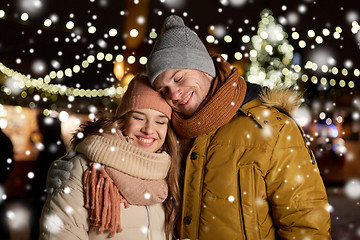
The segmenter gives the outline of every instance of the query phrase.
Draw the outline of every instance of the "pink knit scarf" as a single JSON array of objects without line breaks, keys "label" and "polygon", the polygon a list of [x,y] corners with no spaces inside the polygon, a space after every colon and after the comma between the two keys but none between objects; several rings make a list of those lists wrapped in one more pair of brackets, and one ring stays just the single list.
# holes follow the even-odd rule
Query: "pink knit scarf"
[{"label": "pink knit scarf", "polygon": [[[150,205],[163,202],[168,197],[168,187],[166,179],[154,180],[149,180],[137,178],[121,172],[109,167],[105,167],[99,163],[90,162],[89,167],[85,173],[84,179],[85,201],[85,207],[88,211],[90,227],[90,231],[97,231],[101,233],[105,231],[109,231],[109,238],[113,237],[117,233],[122,231],[120,219],[120,206],[122,202],[126,208],[130,208],[130,204],[137,205]],[[146,193],[150,197],[144,197]]]}]

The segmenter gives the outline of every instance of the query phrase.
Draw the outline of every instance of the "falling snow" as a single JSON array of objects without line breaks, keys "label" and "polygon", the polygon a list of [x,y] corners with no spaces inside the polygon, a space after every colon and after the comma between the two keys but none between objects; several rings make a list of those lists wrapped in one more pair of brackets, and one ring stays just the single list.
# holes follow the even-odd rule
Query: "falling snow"
[{"label": "falling snow", "polygon": [[[49,110],[57,111],[62,124],[70,123],[72,112],[85,112],[90,119],[94,119],[101,108],[115,105],[119,101],[103,100],[97,97],[86,97],[37,91],[40,84],[36,79],[43,78],[54,70],[54,77],[48,81],[63,92],[73,88],[95,89],[120,86],[121,81],[115,78],[111,68],[116,55],[121,54],[126,65],[126,73],[131,73],[144,67],[138,60],[142,57],[147,56],[156,38],[149,38],[149,31],[159,34],[161,29],[161,22],[167,14],[174,13],[184,17],[186,23],[202,37],[205,43],[207,35],[213,36],[213,41],[206,44],[209,48],[221,51],[234,64],[241,64],[249,59],[252,37],[256,34],[261,1],[245,0],[219,0],[208,6],[207,17],[203,18],[198,12],[203,9],[204,3],[196,5],[200,1],[180,0],[159,0],[150,13],[143,13],[135,17],[131,11],[108,0],[92,0],[80,7],[70,7],[68,11],[61,12],[54,8],[49,12],[50,5],[58,6],[48,1],[38,0],[19,0],[15,1],[3,1],[0,5],[0,17],[2,23],[20,27],[16,31],[0,25],[4,33],[0,40],[0,48],[3,64],[31,79],[33,86],[29,87],[15,75],[6,79],[5,86],[1,92],[1,99],[7,99],[15,103],[23,101],[22,107],[33,109],[44,106]],[[297,60],[300,67],[297,81],[302,89],[306,87],[306,94],[303,106],[294,117],[305,130],[316,155],[319,169],[314,168],[313,173],[319,171],[325,180],[343,180],[337,170],[346,168],[353,176],[355,172],[351,166],[359,161],[359,154],[356,146],[359,137],[360,99],[356,92],[359,88],[358,76],[355,71],[360,65],[358,53],[360,40],[360,30],[354,22],[359,22],[359,11],[353,3],[342,1],[330,7],[331,2],[305,0],[300,2],[270,3],[276,21],[281,25],[288,36],[283,35],[280,26],[274,24],[269,27],[266,38],[273,44],[287,38],[297,53],[301,52],[301,58]],[[355,211],[359,210],[360,182],[358,178],[346,179],[344,190],[347,202]],[[55,215],[47,216],[47,226],[51,226],[50,232],[60,231],[63,225],[61,219]],[[344,221],[345,217],[340,214],[342,207],[337,203],[328,206],[335,223]],[[360,239],[360,222],[350,219],[346,229]],[[37,141],[32,149],[26,147],[21,154],[31,157],[35,150],[44,150],[45,144]],[[292,176],[295,179],[284,179],[285,184],[293,180],[299,184],[307,180],[309,174]],[[124,22],[131,18],[136,29],[131,32],[123,33]],[[109,61],[96,58],[99,52],[106,53],[113,52],[113,59]],[[128,41],[136,41],[141,36],[139,49],[146,49],[145,52],[132,48]],[[0,114],[0,125],[4,130],[12,124],[4,121],[4,114]],[[17,211],[8,211],[8,219],[18,219]],[[265,126],[262,137],[270,137],[273,131]],[[58,143],[47,146],[48,150],[55,153],[59,147]],[[0,201],[6,200],[7,196],[4,190],[0,188]],[[23,178],[33,179],[36,174],[30,170]],[[270,45],[266,49],[270,54],[274,54],[276,47]],[[144,1],[134,0],[132,5],[141,6]],[[233,61],[235,53],[241,54],[241,60]],[[87,62],[91,55],[95,57],[94,64]],[[64,102],[53,100],[55,95],[59,98],[65,98]],[[227,43],[223,40],[227,36],[231,36],[232,41]],[[76,137],[80,139],[84,139],[84,134],[79,132]],[[246,139],[256,138],[245,132]],[[111,12],[109,19],[104,15],[105,11]],[[234,196],[229,196],[228,200],[232,202],[236,200]],[[142,233],[148,233],[147,227],[142,227]],[[65,188],[64,192],[70,194],[71,188]],[[65,208],[70,215],[74,209]],[[330,12],[324,20],[323,12]],[[65,69],[70,69],[71,73],[65,75]],[[336,200],[339,195],[333,195],[329,196]],[[0,78],[4,66],[0,65]],[[294,63],[289,71],[295,71]],[[351,80],[355,86],[351,89]],[[351,239],[344,235],[342,239]],[[263,203],[260,198],[257,203]],[[81,124],[80,120],[74,124]],[[127,59],[133,59],[131,63]],[[13,51],[7,49],[18,49]]]}]

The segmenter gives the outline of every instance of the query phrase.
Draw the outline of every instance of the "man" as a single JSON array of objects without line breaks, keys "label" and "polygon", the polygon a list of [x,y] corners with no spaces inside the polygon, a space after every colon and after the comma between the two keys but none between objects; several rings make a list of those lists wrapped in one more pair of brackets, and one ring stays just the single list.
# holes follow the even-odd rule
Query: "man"
[{"label": "man", "polygon": [[257,89],[243,80],[238,71],[220,57],[216,56],[211,59],[200,39],[186,26],[180,17],[170,16],[165,20],[163,33],[158,38],[148,59],[147,70],[151,83],[157,91],[161,92],[168,103],[174,110],[172,122],[178,136],[191,141],[186,160],[180,233],[180,238],[201,239],[274,239],[278,237],[285,239],[330,239],[330,216],[326,208],[328,204],[325,189],[313,156],[301,129],[288,114],[298,100],[290,91],[263,91],[260,99],[251,100],[251,96]]},{"label": "man", "polygon": [[184,150],[184,180],[181,219],[178,230],[179,239],[330,239],[330,217],[326,192],[313,155],[301,129],[289,114],[299,104],[299,96],[288,90],[262,90],[258,86],[245,82],[236,69],[219,56],[210,57],[204,45],[192,30],[185,26],[183,20],[177,16],[170,16],[165,20],[163,32],[158,38],[148,59],[147,71],[151,84],[163,95],[167,102],[173,109],[172,122]]}]

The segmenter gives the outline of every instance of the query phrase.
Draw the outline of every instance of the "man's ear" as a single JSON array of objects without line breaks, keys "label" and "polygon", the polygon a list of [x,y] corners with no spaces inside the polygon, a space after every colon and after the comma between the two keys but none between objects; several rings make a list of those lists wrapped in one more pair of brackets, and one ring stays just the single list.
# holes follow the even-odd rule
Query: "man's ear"
[{"label": "man's ear", "polygon": [[213,78],[210,74],[203,72],[202,72],[207,78],[211,84],[212,80],[213,82],[214,76]]}]

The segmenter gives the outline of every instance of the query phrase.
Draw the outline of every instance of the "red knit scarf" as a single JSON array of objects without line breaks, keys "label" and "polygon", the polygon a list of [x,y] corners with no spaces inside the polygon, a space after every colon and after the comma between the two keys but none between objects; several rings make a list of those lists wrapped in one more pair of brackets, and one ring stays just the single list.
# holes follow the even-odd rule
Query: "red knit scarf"
[{"label": "red knit scarf", "polygon": [[246,82],[239,74],[237,69],[233,67],[220,56],[215,56],[213,59],[218,73],[216,77],[213,81],[212,87],[206,98],[196,112],[189,118],[184,118],[178,112],[173,112],[172,117],[172,122],[175,130],[179,137],[184,138],[193,138],[217,129],[227,123],[234,116],[244,100],[246,92]]}]

